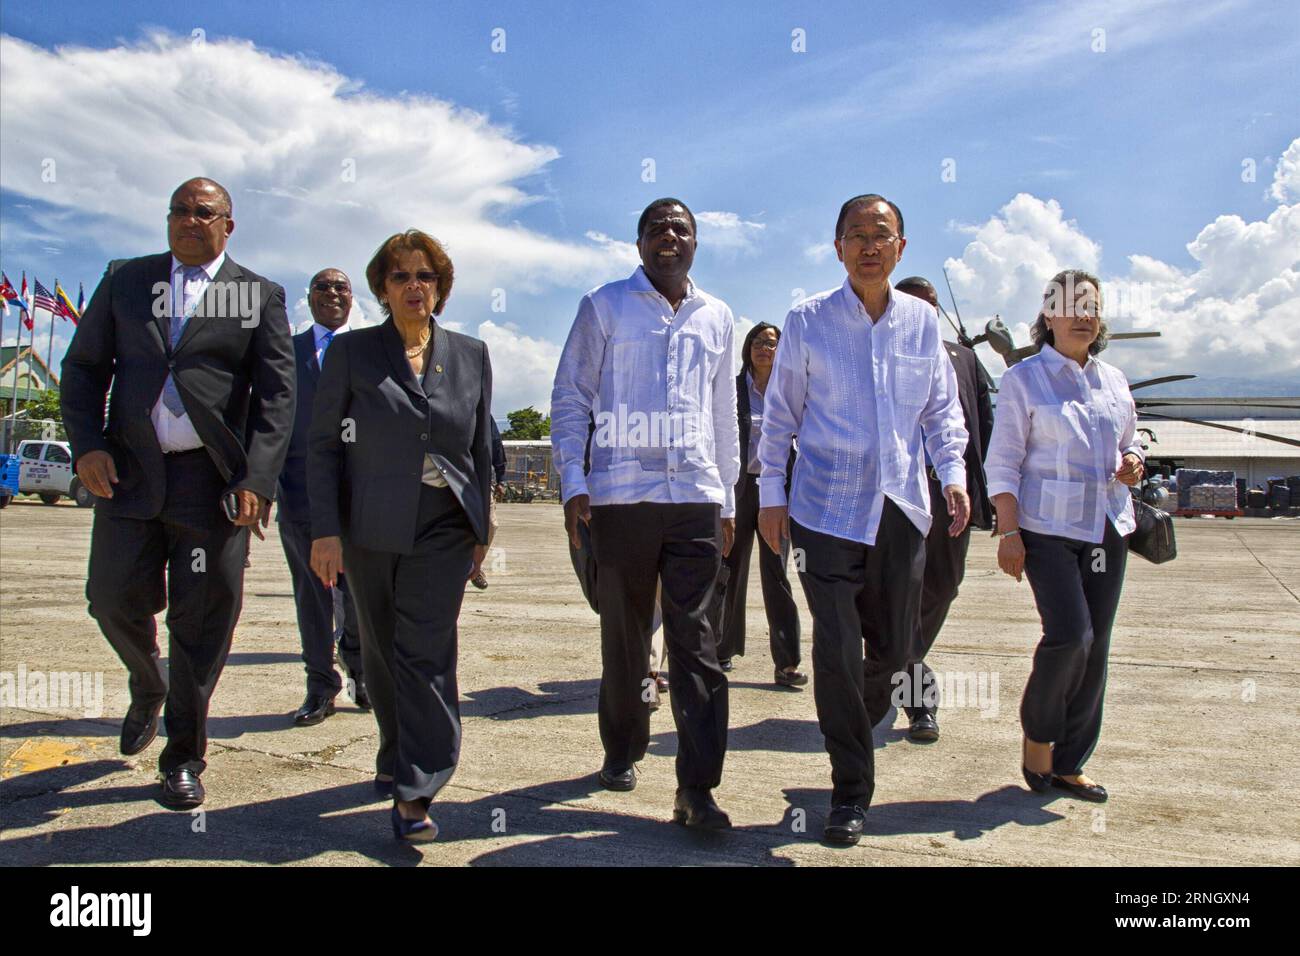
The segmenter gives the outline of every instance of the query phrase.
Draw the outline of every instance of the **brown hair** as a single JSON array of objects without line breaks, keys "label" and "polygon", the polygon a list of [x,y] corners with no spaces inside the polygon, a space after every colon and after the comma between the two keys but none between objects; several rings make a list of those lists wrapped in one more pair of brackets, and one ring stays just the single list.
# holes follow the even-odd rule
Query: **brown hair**
[{"label": "brown hair", "polygon": [[1091,273],[1077,269],[1067,269],[1056,274],[1048,283],[1044,293],[1044,308],[1039,313],[1029,333],[1035,345],[1054,345],[1054,335],[1047,320],[1045,308],[1049,300],[1062,298],[1068,294],[1072,296],[1079,285],[1091,285],[1096,293],[1096,304],[1098,323],[1098,335],[1089,347],[1089,354],[1096,355],[1107,347],[1110,329],[1104,319],[1102,290],[1099,278]]},{"label": "brown hair", "polygon": [[441,315],[453,284],[454,272],[452,262],[441,244],[431,236],[417,229],[411,229],[392,235],[382,243],[367,266],[365,272],[368,285],[373,295],[379,300],[385,316],[391,317],[391,310],[382,294],[385,282],[397,253],[408,251],[417,251],[425,254],[438,278],[438,298],[433,309],[433,315]]}]

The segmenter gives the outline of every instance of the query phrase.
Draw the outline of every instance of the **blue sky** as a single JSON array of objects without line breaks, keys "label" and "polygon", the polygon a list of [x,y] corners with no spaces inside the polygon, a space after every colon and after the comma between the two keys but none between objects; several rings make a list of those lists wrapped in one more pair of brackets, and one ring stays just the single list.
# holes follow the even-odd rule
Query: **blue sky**
[{"label": "blue sky", "polygon": [[[1243,0],[1074,4],[684,3],[262,3],[5,3],[0,12],[4,46],[0,123],[0,265],[17,285],[19,271],[91,290],[107,259],[161,250],[166,196],[179,180],[202,171],[230,185],[236,202],[232,256],[286,285],[292,305],[317,267],[338,264],[359,284],[367,253],[397,227],[419,225],[448,242],[459,274],[445,319],[490,341],[498,374],[497,416],[523,403],[547,404],[552,365],[582,291],[630,272],[636,215],[649,199],[671,193],[706,213],[694,277],[747,321],[780,321],[795,295],[839,285],[843,269],[827,251],[839,203],[856,192],[881,191],[902,206],[909,242],[897,275],[920,273],[939,283],[947,260],[968,327],[997,312],[1013,327],[1031,320],[1044,281],[1056,268],[1078,264],[1140,287],[1151,308],[1115,318],[1117,328],[1161,328],[1160,342],[1115,346],[1109,357],[1133,377],[1175,369],[1222,380],[1223,391],[1300,394],[1300,341],[1277,318],[1300,320],[1299,146],[1300,20],[1284,5]],[[357,181],[339,187],[335,172],[351,156]],[[39,163],[54,157],[59,181],[42,182]],[[506,311],[491,311],[496,289],[506,290]],[[644,160],[654,160],[656,182],[643,182]],[[495,29],[504,30],[504,52],[492,51]]]}]

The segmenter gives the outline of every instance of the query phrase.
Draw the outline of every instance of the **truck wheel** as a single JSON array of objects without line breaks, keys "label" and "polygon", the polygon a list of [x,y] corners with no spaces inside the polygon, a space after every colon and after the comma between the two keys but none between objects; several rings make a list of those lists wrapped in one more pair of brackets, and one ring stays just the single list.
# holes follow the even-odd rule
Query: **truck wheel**
[{"label": "truck wheel", "polygon": [[57,493],[40,493],[40,499],[47,505],[53,505],[57,504],[61,496]]},{"label": "truck wheel", "polygon": [[4,495],[0,497],[0,509],[6,508],[13,496]]},{"label": "truck wheel", "polygon": [[95,504],[95,497],[82,483],[79,478],[74,478],[70,485],[70,496],[74,501],[78,507],[93,507]]}]

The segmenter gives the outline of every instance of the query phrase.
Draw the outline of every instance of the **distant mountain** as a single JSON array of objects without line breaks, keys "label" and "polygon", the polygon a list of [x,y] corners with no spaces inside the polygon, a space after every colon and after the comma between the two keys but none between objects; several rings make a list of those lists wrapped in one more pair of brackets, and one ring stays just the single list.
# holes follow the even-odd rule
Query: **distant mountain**
[{"label": "distant mountain", "polygon": [[1145,397],[1300,397],[1300,371],[1296,377],[1291,379],[1273,378],[1203,377],[1141,389],[1139,395]]}]

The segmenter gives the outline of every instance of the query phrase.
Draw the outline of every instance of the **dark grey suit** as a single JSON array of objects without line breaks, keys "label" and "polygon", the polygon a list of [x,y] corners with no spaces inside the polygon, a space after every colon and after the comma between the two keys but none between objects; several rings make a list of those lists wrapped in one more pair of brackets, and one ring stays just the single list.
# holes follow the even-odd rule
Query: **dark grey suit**
[{"label": "dark grey suit", "polygon": [[[365,675],[380,732],[377,771],[395,778],[395,796],[401,800],[430,800],[451,777],[459,756],[460,730],[456,676],[457,622],[475,543],[487,545],[491,478],[491,367],[484,343],[435,325],[433,347],[422,380],[417,380],[404,353],[400,335],[391,319],[378,327],[357,330],[337,338],[328,350],[315,400],[307,471],[313,537],[342,536],[345,566],[359,619]],[[449,487],[437,488],[421,483],[426,453],[431,455]]]},{"label": "dark grey suit", "polygon": [[323,585],[310,567],[311,532],[309,499],[306,483],[308,440],[319,372],[314,326],[293,337],[298,401],[289,449],[280,478],[277,516],[281,543],[290,569],[309,695],[335,697],[343,686],[333,664],[336,635],[339,631],[338,654],[351,681],[364,681],[358,624],[345,576],[340,575],[337,587],[343,619],[337,621],[335,593]]},{"label": "dark grey suit", "polygon": [[[221,495],[230,489],[248,489],[267,499],[274,498],[294,413],[293,353],[282,288],[226,258],[192,317],[186,320],[175,348],[170,347],[169,308],[155,316],[156,286],[167,287],[171,270],[170,253],[112,262],[87,306],[62,364],[62,412],[75,460],[96,449],[112,455],[119,478],[112,498],[96,502],[87,589],[90,612],[127,667],[133,704],[149,707],[166,698],[167,743],[160,757],[160,769],[203,772],[209,699],[223,667],[240,611],[248,528],[236,528],[221,511]],[[170,371],[203,448],[164,456],[150,416]],[[167,607],[170,680],[160,670],[154,614]],[[249,315],[222,315],[218,304],[223,290],[253,308]]]}]

